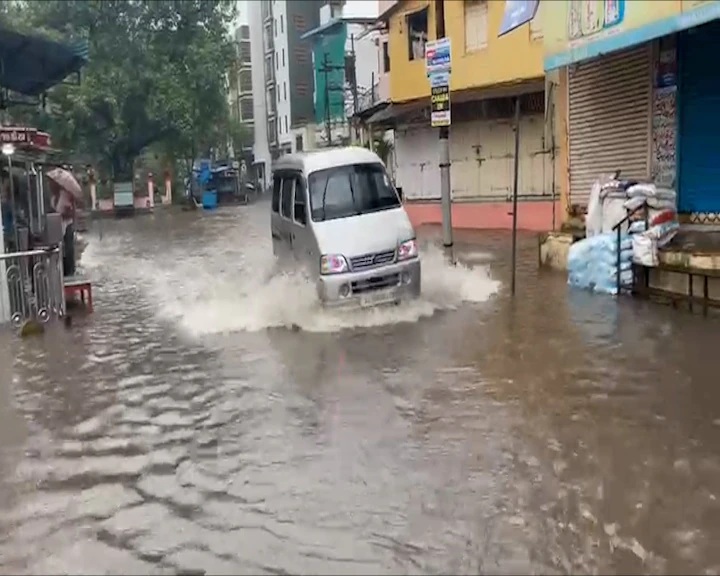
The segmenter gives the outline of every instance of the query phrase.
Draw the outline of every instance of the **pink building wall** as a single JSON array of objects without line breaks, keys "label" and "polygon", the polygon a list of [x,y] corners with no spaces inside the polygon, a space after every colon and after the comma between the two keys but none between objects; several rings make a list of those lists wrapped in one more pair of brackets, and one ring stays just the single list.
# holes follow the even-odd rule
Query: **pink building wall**
[{"label": "pink building wall", "polygon": [[[452,221],[454,229],[512,229],[512,202],[480,203],[464,202],[452,204]],[[527,201],[518,203],[518,228],[523,230],[539,232],[553,230],[553,209],[555,213],[555,228],[561,224],[562,208],[560,202],[542,201]],[[442,224],[442,211],[440,202],[405,202],[405,208],[413,225]]]}]

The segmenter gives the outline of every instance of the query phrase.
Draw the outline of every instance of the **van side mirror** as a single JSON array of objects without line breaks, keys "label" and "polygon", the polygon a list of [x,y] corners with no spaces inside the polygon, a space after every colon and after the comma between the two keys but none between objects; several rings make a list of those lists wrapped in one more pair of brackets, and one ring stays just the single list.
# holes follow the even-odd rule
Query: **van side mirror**
[{"label": "van side mirror", "polygon": [[402,202],[404,202],[404,198],[403,191],[402,187],[396,187],[397,192],[400,200]]}]

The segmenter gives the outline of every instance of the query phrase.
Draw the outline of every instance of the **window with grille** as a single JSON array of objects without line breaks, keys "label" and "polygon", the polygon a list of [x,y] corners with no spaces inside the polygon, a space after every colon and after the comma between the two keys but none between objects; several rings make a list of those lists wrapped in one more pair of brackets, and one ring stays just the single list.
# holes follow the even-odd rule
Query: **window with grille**
[{"label": "window with grille", "polygon": [[421,60],[425,58],[425,48],[428,38],[428,9],[427,8],[407,16],[408,44],[408,58],[410,61],[417,60]]},{"label": "window with grille", "polygon": [[239,78],[240,90],[242,93],[251,92],[252,90],[252,75],[251,70],[241,70],[239,74]]},{"label": "window with grille", "polygon": [[293,16],[293,23],[297,31],[305,31],[306,25],[305,19],[303,15],[299,14],[297,14]]},{"label": "window with grille", "polygon": [[487,47],[488,35],[488,0],[465,0],[464,5],[465,52],[471,52],[483,49]]},{"label": "window with grille", "polygon": [[308,61],[308,51],[303,47],[296,47],[294,50],[294,55],[296,64],[306,64]]},{"label": "window with grille", "polygon": [[254,114],[253,103],[252,99],[245,98],[240,100],[240,120],[243,122],[248,122],[254,120]]}]

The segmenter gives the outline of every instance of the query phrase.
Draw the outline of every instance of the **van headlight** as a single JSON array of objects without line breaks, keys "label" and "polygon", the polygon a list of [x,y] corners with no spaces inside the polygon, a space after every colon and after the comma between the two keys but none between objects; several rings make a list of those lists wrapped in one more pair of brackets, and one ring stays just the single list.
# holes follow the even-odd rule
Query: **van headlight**
[{"label": "van headlight", "polygon": [[347,261],[343,255],[335,254],[330,254],[321,256],[320,263],[320,271],[321,275],[325,275],[338,274],[348,272],[349,269]]},{"label": "van headlight", "polygon": [[415,258],[418,256],[418,251],[417,244],[415,239],[412,239],[401,243],[398,247],[398,260],[400,261]]}]

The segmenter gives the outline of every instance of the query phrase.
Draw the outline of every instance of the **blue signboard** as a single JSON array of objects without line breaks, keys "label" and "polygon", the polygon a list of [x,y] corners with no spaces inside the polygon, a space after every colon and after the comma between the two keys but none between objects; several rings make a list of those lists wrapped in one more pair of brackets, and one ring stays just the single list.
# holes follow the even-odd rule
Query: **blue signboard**
[{"label": "blue signboard", "polygon": [[498,36],[501,36],[510,32],[521,26],[530,22],[534,17],[537,11],[539,4],[539,0],[505,0],[505,9],[503,18]]},{"label": "blue signboard", "polygon": [[425,48],[426,70],[429,77],[436,72],[448,72],[451,67],[451,44],[449,38],[442,38],[438,40],[427,42]]}]

